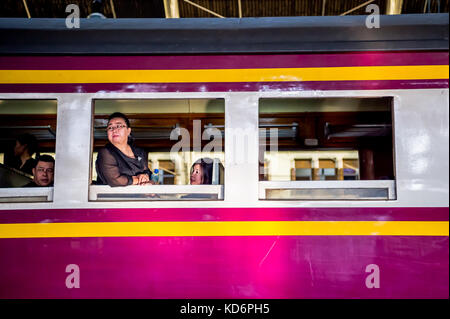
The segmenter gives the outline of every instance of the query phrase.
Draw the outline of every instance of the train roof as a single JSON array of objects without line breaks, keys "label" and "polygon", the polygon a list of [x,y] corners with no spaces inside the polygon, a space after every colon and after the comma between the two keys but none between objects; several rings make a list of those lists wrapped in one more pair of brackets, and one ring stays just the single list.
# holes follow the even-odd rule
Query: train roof
[{"label": "train roof", "polygon": [[231,18],[223,19],[211,18],[197,19],[193,18],[181,19],[80,19],[80,28],[67,29],[65,19],[42,19],[4,18],[0,19],[0,54],[5,55],[141,55],[166,54],[281,53],[363,51],[434,50],[449,50],[449,13],[435,14],[380,15],[380,28],[366,28],[366,16],[275,17],[269,18]]}]

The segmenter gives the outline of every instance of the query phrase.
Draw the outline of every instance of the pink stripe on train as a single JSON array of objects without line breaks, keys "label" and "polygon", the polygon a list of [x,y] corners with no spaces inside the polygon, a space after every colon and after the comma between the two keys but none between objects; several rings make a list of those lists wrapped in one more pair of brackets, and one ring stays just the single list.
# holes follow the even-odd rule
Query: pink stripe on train
[{"label": "pink stripe on train", "polygon": [[43,210],[39,209],[27,210],[6,210],[0,211],[0,224],[23,223],[35,223],[96,222],[164,222],[217,221],[449,221],[449,207],[390,207],[336,208],[291,208],[155,208],[73,209],[53,209]]},{"label": "pink stripe on train", "polygon": [[309,81],[287,82],[236,82],[228,83],[224,82],[204,83],[109,83],[55,84],[0,84],[0,93],[85,93],[108,92],[178,92],[243,92],[247,91],[251,92],[256,91],[262,92],[269,91],[302,91],[321,90],[325,91],[332,90],[380,90],[413,89],[426,89],[449,88],[449,79],[431,79],[429,80],[380,80],[374,81],[370,80],[360,81]]},{"label": "pink stripe on train", "polygon": [[232,69],[265,68],[285,68],[320,67],[367,66],[414,65],[448,65],[449,53],[441,51],[435,52],[363,52],[308,54],[298,54],[268,55],[264,54],[246,55],[193,55],[171,56],[82,56],[78,57],[70,56],[17,57],[9,56],[0,56],[0,69],[9,70],[141,70],[158,70],[197,69]]}]

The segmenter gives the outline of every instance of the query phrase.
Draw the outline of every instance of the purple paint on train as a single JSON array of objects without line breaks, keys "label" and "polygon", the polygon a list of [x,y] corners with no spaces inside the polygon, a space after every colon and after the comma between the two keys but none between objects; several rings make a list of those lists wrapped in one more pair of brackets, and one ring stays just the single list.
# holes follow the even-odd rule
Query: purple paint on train
[{"label": "purple paint on train", "polygon": [[0,215],[0,224],[17,223],[53,223],[76,222],[135,222],[210,221],[449,221],[449,207],[407,207],[403,208],[395,207],[373,207],[351,208],[347,207],[339,208],[289,208],[149,208],[99,209],[63,209],[3,210]]},{"label": "purple paint on train", "polygon": [[424,89],[449,88],[449,79],[435,79],[433,80],[388,80],[366,81],[315,81],[293,82],[235,82],[229,83],[225,82],[189,83],[109,83],[59,84],[0,84],[0,93],[86,93],[109,92],[210,92],[271,91],[291,91],[328,90],[378,90],[401,89]]},{"label": "purple paint on train", "polygon": [[404,65],[448,65],[449,52],[353,52],[351,53],[295,54],[271,55],[195,55],[173,56],[95,56],[89,57],[85,56],[77,57],[68,56],[54,57],[14,57],[8,56],[0,57],[0,69],[11,70],[59,70],[131,70],[136,69],[153,70],[199,69],[282,68],[317,67],[369,66]]},{"label": "purple paint on train", "polygon": [[[107,238],[7,239],[0,239],[0,254],[9,258],[0,258],[0,298],[449,298],[449,237],[369,236],[297,236],[270,237],[169,237]],[[69,263],[79,266],[80,288],[66,288],[66,267]],[[367,288],[366,279],[372,274],[366,272],[366,267],[372,264],[379,266],[380,288]]]}]

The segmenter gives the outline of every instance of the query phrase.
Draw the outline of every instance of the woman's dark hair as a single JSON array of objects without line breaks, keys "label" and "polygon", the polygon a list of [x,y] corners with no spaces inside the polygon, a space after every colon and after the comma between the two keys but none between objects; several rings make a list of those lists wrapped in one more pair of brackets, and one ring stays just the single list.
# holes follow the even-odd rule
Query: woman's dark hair
[{"label": "woman's dark hair", "polygon": [[24,133],[17,138],[17,141],[22,145],[27,145],[28,152],[31,157],[37,150],[38,145],[37,140],[35,136],[29,133]]},{"label": "woman's dark hair", "polygon": [[108,124],[110,120],[114,118],[122,118],[125,122],[128,128],[129,126],[130,128],[130,124],[129,120],[126,115],[120,112],[115,112],[109,116],[108,119]]},{"label": "woman's dark hair", "polygon": [[210,158],[202,158],[193,163],[193,164],[191,168],[191,174],[196,164],[200,164],[202,168],[203,176],[203,183],[201,184],[212,184],[213,166],[213,160]]},{"label": "woman's dark hair", "polygon": [[[128,128],[130,128],[130,122],[126,115],[120,112],[113,112],[108,118],[108,123],[109,123],[111,119],[116,118],[122,118],[125,122]],[[131,133],[128,137],[128,143],[129,145],[133,145],[134,143],[134,138]]]}]

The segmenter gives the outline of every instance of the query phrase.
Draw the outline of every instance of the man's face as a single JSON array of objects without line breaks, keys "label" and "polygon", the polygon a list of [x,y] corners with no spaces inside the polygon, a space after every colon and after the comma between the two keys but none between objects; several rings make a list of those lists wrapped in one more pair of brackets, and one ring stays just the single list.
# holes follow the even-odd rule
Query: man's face
[{"label": "man's face", "polygon": [[39,161],[36,166],[37,167],[33,168],[34,182],[39,186],[45,187],[48,186],[53,183],[54,173],[54,163],[48,162]]}]

